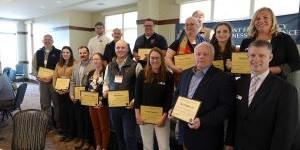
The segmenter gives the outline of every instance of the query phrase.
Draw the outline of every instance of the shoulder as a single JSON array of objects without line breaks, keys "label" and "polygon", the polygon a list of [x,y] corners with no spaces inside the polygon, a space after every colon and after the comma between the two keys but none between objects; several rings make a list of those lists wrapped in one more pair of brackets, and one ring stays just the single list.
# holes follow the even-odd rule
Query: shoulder
[{"label": "shoulder", "polygon": [[182,72],[181,76],[186,78],[189,74],[193,73],[193,69],[192,71],[193,67],[192,67],[188,69],[187,69]]},{"label": "shoulder", "polygon": [[136,40],[136,41],[140,41],[144,39],[144,34],[143,34],[139,36],[138,36]]},{"label": "shoulder", "polygon": [[154,35],[157,37],[155,38],[161,39],[165,39],[164,36],[159,34],[155,32]]},{"label": "shoulder", "polygon": [[287,34],[282,32],[278,32],[276,35],[276,36],[273,37],[272,40],[290,40],[293,38],[289,37],[291,36]]},{"label": "shoulder", "polygon": [[95,69],[92,69],[92,70],[88,72],[88,77],[89,77],[93,75],[95,71]]}]

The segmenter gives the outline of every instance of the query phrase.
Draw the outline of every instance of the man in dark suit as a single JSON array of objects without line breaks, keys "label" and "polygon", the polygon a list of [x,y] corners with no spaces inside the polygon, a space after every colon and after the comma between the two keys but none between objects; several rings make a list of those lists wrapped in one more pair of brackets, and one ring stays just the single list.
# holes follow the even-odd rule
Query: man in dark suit
[{"label": "man in dark suit", "polygon": [[184,123],[184,136],[183,134],[184,142],[184,149],[193,150],[197,150],[201,149],[206,150],[219,150],[223,149],[224,125],[224,121],[233,109],[233,102],[234,98],[233,83],[230,76],[213,66],[212,64],[214,57],[214,48],[209,42],[203,42],[197,45],[194,50],[196,66],[183,71],[180,81],[175,93],[175,98],[181,96],[193,99],[202,102],[199,110],[194,120],[190,123]]},{"label": "man in dark suit", "polygon": [[298,106],[297,101],[297,91],[295,87],[271,73],[269,69],[269,63],[272,59],[272,46],[268,41],[258,40],[251,43],[248,50],[248,58],[251,70],[251,76],[242,76],[237,82],[236,110],[235,111],[234,119],[230,120],[229,129],[230,133],[228,136],[228,144],[232,144],[233,146],[225,148],[228,150],[291,150],[292,141],[295,135],[297,120],[297,112]]}]

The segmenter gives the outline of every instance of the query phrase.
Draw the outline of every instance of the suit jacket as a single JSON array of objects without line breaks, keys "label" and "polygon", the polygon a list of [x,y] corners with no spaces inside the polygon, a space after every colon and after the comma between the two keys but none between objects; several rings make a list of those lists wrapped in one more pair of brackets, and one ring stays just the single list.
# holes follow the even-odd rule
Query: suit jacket
[{"label": "suit jacket", "polygon": [[[224,121],[233,109],[234,91],[234,85],[229,75],[218,69],[212,66],[211,66],[205,74],[203,78],[196,89],[192,99],[198,100],[202,101],[200,108],[196,116],[200,118],[200,126],[197,130],[191,129],[188,127],[187,123],[184,123],[184,145],[190,150],[197,150],[201,149],[206,150],[220,150],[223,148],[224,138]],[[187,97],[190,81],[194,73],[191,67],[183,72],[178,86],[175,93],[175,98],[182,96]]]},{"label": "suit jacket", "polygon": [[87,77],[89,72],[94,69],[93,65],[90,63],[88,63],[86,67],[84,69],[83,74],[84,74],[81,80],[81,82],[80,84],[79,71],[81,62],[79,60],[79,62],[74,64],[73,66],[72,75],[70,83],[70,95],[74,96],[74,92],[75,86],[86,86],[87,82]]},{"label": "suit jacket", "polygon": [[248,106],[248,98],[250,83],[250,76],[244,76],[239,80],[237,82],[237,93],[235,118],[230,120],[229,131],[233,131],[229,135],[236,150],[290,150],[296,129],[298,108],[297,101],[297,92],[296,88],[278,77],[269,73],[255,94],[249,107]]}]

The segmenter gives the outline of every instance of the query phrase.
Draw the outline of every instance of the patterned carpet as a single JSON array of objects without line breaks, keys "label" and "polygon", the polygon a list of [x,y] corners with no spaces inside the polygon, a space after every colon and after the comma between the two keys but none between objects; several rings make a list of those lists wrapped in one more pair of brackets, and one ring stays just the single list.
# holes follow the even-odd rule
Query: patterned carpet
[{"label": "patterned carpet", "polygon": [[[23,104],[22,102],[21,108],[22,110],[29,109],[40,109],[39,94],[39,92],[38,85],[33,83],[28,83],[28,85],[24,99]],[[12,120],[10,117],[9,119],[5,119],[4,122],[1,122],[0,125],[5,127],[0,127],[0,137],[3,137],[4,139],[0,141],[0,150],[10,150],[12,137],[12,129],[13,125]],[[46,142],[46,146],[45,150],[73,150],[74,144],[72,141],[67,143],[65,142],[59,142],[59,138],[57,134],[53,133],[48,133],[47,136]],[[2,116],[0,116],[0,119],[2,119]]]}]

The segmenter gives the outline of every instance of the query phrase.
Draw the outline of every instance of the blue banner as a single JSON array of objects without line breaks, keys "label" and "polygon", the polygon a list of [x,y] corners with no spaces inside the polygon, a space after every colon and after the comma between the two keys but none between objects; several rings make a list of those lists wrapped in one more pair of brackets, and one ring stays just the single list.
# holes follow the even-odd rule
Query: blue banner
[{"label": "blue banner", "polygon": [[[278,24],[282,32],[289,34],[295,41],[298,44],[300,44],[300,13],[296,13],[298,14],[285,15],[281,16],[277,16],[277,18]],[[251,20],[249,19],[245,19],[247,20],[240,20],[232,21],[228,21],[232,26],[233,27],[233,31],[232,36],[234,44],[239,45],[243,39],[247,37],[247,29],[249,25]],[[184,28],[184,24],[176,24],[176,35]],[[207,23],[204,23],[205,26],[212,29],[214,28],[215,24],[219,23],[217,22],[211,22]]]}]

